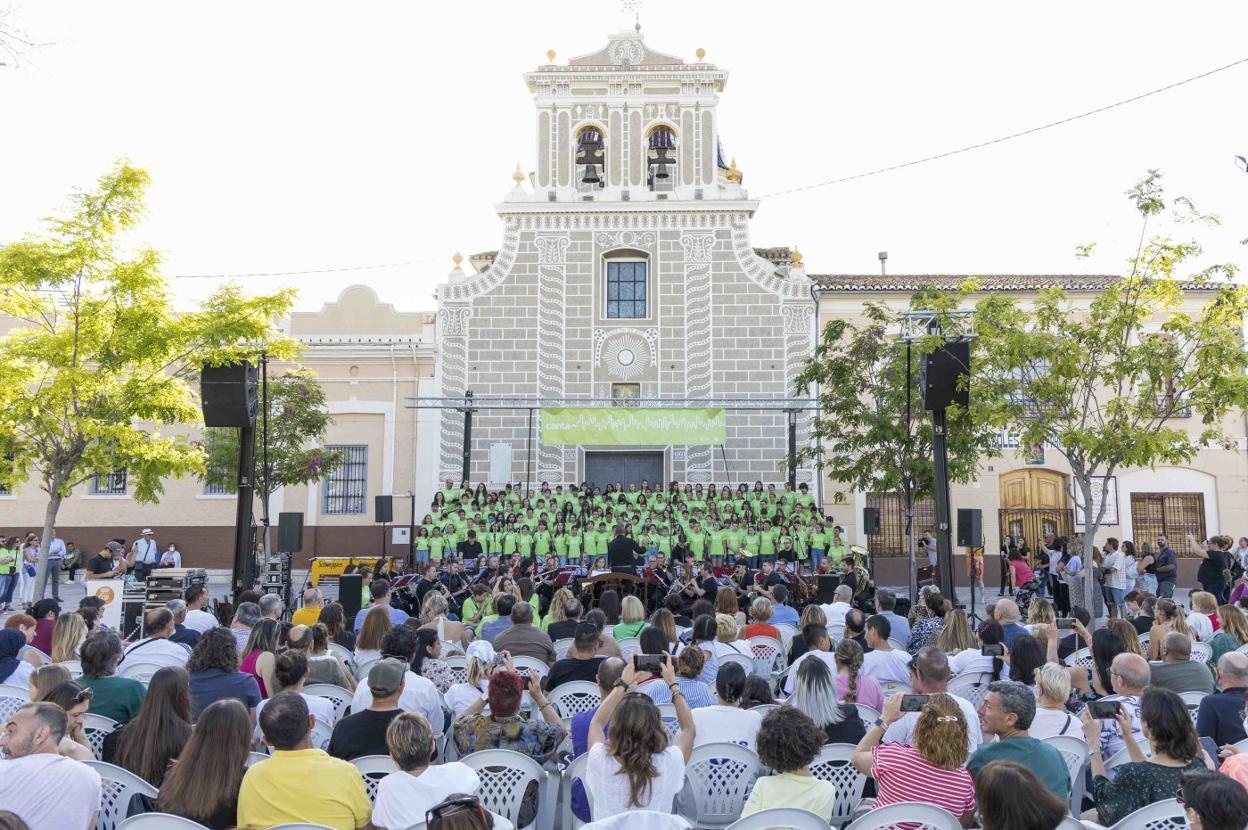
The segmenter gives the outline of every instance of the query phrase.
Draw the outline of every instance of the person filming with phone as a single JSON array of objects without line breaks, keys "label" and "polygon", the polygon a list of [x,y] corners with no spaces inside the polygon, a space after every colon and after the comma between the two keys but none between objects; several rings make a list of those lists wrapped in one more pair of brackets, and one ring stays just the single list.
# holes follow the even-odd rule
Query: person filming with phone
[{"label": "person filming with phone", "polygon": [[1135,654],[1123,653],[1113,659],[1110,669],[1110,677],[1113,693],[1093,703],[1107,705],[1119,702],[1129,715],[1122,723],[1130,723],[1131,742],[1126,741],[1120,719],[1113,716],[1103,716],[1100,740],[1100,750],[1107,759],[1126,746],[1136,744],[1143,736],[1140,721],[1141,696],[1150,682],[1151,672],[1147,661]]}]

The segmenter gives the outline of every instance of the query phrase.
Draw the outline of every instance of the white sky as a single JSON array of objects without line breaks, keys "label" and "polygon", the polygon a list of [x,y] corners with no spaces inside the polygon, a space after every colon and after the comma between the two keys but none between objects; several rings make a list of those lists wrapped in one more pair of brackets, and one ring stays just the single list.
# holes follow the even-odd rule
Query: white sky
[{"label": "white sky", "polygon": [[[75,187],[88,185],[122,155],[151,171],[150,214],[140,237],[163,252],[168,275],[300,270],[421,260],[396,269],[246,280],[248,287],[298,286],[300,308],[315,309],[354,282],[367,282],[402,309],[429,309],[454,253],[497,248],[501,234],[492,205],[506,194],[517,159],[532,170],[533,114],[521,76],[554,48],[560,61],[601,48],[608,33],[632,26],[616,0],[543,0],[539,2],[216,2],[24,0],[15,19],[33,38],[49,42],[16,71],[0,69],[0,243],[31,229]],[[641,15],[649,46],[692,59],[696,47],[731,75],[720,109],[724,152],[737,158],[752,196],[909,160],[1027,128],[1119,100],[1248,56],[1248,2],[1142,2],[958,3],[648,2]],[[1187,194],[1225,223],[1205,238],[1211,258],[1248,261],[1248,176],[1233,166],[1234,155],[1248,155],[1247,63],[1185,87],[1063,127],[929,165],[763,202],[752,227],[754,245],[799,245],[811,273],[876,273],[878,250],[888,250],[891,273],[1053,273],[1118,271],[1138,235],[1138,220],[1121,194],[1151,166],[1164,170],[1171,195]],[[183,305],[205,294],[216,280],[174,280]],[[1098,239],[1097,257],[1074,261],[1075,244]]]}]

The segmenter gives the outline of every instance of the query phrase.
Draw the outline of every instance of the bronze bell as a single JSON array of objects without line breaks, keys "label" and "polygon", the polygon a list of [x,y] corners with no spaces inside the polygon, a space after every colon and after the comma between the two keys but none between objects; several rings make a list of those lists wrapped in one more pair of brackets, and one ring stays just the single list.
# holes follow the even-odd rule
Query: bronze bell
[{"label": "bronze bell", "polygon": [[656,157],[649,159],[649,165],[652,167],[658,166],[658,170],[654,174],[655,179],[666,179],[671,177],[668,171],[668,165],[675,163],[675,160],[668,155],[669,149],[665,147],[661,147],[656,149]]}]

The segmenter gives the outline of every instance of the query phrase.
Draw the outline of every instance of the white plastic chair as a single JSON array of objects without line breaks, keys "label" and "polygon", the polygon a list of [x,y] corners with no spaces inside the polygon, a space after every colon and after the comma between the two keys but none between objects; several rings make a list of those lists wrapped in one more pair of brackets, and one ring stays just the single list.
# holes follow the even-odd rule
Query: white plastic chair
[{"label": "white plastic chair", "polygon": [[796,627],[785,624],[776,624],[775,627],[779,633],[781,642],[786,654],[790,647],[792,639],[797,635],[798,631]]},{"label": "white plastic chair", "polygon": [[441,651],[442,658],[455,654],[464,654],[464,647],[462,643],[450,640],[441,640],[440,643],[442,648]]},{"label": "white plastic chair", "polygon": [[1201,642],[1193,641],[1191,646],[1190,661],[1206,663],[1212,658],[1212,649],[1209,644]]},{"label": "white plastic chair", "polygon": [[9,694],[0,697],[0,723],[7,723],[14,713],[22,706],[30,702],[28,698],[24,695],[20,697]]},{"label": "white plastic chair", "polygon": [[366,681],[368,673],[371,668],[381,658],[373,658],[356,664],[355,675],[357,681]]},{"label": "white plastic chair", "polygon": [[317,683],[305,686],[302,692],[306,694],[327,699],[334,703],[334,724],[343,717],[353,698],[352,693],[342,687],[333,684]]},{"label": "white plastic chair", "polygon": [[750,711],[757,712],[762,717],[764,717],[772,711],[779,708],[782,704],[775,703],[771,704],[760,704],[750,707]]},{"label": "white plastic chair", "polygon": [[803,809],[788,807],[783,807],[759,811],[730,824],[729,830],[769,830],[773,828],[790,828],[794,830],[829,830],[829,822],[812,812]]},{"label": "white plastic chair", "polygon": [[563,638],[554,642],[553,645],[557,660],[565,659],[574,641],[574,638]]},{"label": "white plastic chair", "polygon": [[1072,667],[1080,667],[1088,670],[1095,668],[1095,660],[1091,654],[1090,648],[1085,647],[1078,650],[1069,655],[1065,660],[1065,665]]},{"label": "white plastic chair", "polygon": [[601,701],[601,691],[597,684],[586,681],[574,681],[559,685],[552,691],[547,694],[547,698],[562,718],[571,718],[573,715],[591,710],[598,706]]},{"label": "white plastic chair", "polygon": [[622,639],[617,641],[621,658],[627,662],[630,661],[633,655],[642,653],[641,645],[639,638],[634,637]]},{"label": "white plastic chair", "polygon": [[576,830],[586,824],[576,817],[572,809],[572,789],[575,781],[580,780],[592,815],[593,795],[584,782],[587,760],[587,752],[572,760],[563,772],[561,780],[561,791],[562,817],[561,830]]},{"label": "white plastic chair", "polygon": [[539,678],[545,677],[549,672],[549,667],[542,661],[535,658],[522,656],[516,656],[512,658],[512,663],[518,673],[525,677],[529,674],[536,673]]},{"label": "white plastic chair", "polygon": [[1054,830],[1089,830],[1089,825],[1067,814],[1057,826]]},{"label": "white plastic chair", "polygon": [[718,662],[721,667],[729,663],[735,663],[741,666],[746,673],[747,677],[755,672],[755,662],[752,658],[736,652],[731,652],[718,656]]},{"label": "white plastic chair", "polygon": [[0,697],[16,697],[29,702],[29,687],[26,685],[21,685],[5,683],[0,685]]},{"label": "white plastic chair", "polygon": [[96,830],[114,830],[126,817],[131,799],[135,794],[156,798],[158,794],[157,789],[143,779],[123,768],[100,761],[86,761],[85,763],[97,772],[102,778],[101,802],[96,824]]},{"label": "white plastic chair", "polygon": [[919,802],[901,802],[873,809],[847,826],[844,830],[893,830],[898,825],[904,825],[912,830],[961,830],[961,824],[957,817],[940,807],[931,804]]},{"label": "white plastic chair", "polygon": [[896,693],[907,694],[913,694],[913,689],[908,683],[890,680],[880,680],[879,683],[883,692],[885,697],[889,696]]},{"label": "white plastic chair", "polygon": [[870,729],[876,720],[880,719],[881,713],[868,705],[860,703],[855,703],[858,714],[866,729]]},{"label": "white plastic chair", "polygon": [[102,715],[87,713],[84,717],[84,731],[93,754],[98,761],[102,759],[103,746],[105,737],[120,727],[119,722]]},{"label": "white plastic chair", "polygon": [[335,642],[327,643],[327,651],[332,654],[338,655],[349,664],[354,664],[354,656],[353,652],[340,644]]},{"label": "white plastic chair", "polygon": [[1194,723],[1196,720],[1200,704],[1206,695],[1204,692],[1181,692],[1180,696],[1184,702]]},{"label": "white plastic chair", "polygon": [[[1128,747],[1125,747],[1105,761],[1106,772],[1110,773],[1118,767],[1131,762]],[[1136,742],[1145,758],[1150,757],[1151,753],[1151,748],[1147,740],[1140,739]]]},{"label": "white plastic chair", "polygon": [[904,652],[908,651],[908,644],[897,639],[891,637],[887,639],[889,644],[892,649]]},{"label": "white plastic chair", "polygon": [[851,819],[855,810],[862,801],[864,789],[868,778],[853,767],[852,758],[855,746],[848,744],[829,744],[824,746],[811,764],[811,773],[817,779],[831,783],[837,788],[837,795],[829,823],[838,826],[845,824]]},{"label": "white plastic chair", "polygon": [[271,756],[263,752],[251,751],[245,763],[245,767],[250,767],[260,762],[268,760]]},{"label": "white plastic chair", "polygon": [[[687,830],[690,826],[689,822],[679,815],[649,810],[630,809],[602,820],[582,825],[582,830],[632,830],[639,825],[653,830]],[[499,830],[496,823],[495,830]]]},{"label": "white plastic chair", "polygon": [[1248,644],[1245,645],[1238,648],[1236,652],[1241,654],[1248,655]]},{"label": "white plastic chair", "polygon": [[147,813],[137,815],[124,820],[117,826],[117,830],[209,830],[205,826],[186,818],[174,815],[161,813]]},{"label": "white plastic chair", "polygon": [[1044,741],[1060,753],[1067,767],[1071,783],[1071,791],[1069,801],[1071,813],[1077,815],[1081,810],[1081,805],[1086,789],[1084,770],[1089,758],[1089,750],[1085,739],[1071,735],[1060,735],[1048,738]]},{"label": "white plastic chair", "polygon": [[1174,799],[1167,799],[1146,806],[1128,815],[1112,826],[1109,830],[1188,830],[1185,808]]},{"label": "white plastic chair", "polygon": [[955,677],[947,684],[947,691],[951,694],[961,697],[974,705],[977,710],[988,692],[988,685],[991,681],[991,673],[967,673]]},{"label": "white plastic chair", "polygon": [[[546,773],[542,766],[530,757],[514,751],[501,749],[491,749],[470,753],[459,760],[477,771],[480,781],[480,786],[477,794],[483,806],[504,816],[515,825],[517,830],[531,830],[552,827],[554,818],[554,800]],[[524,796],[531,783],[536,785],[538,794],[536,814],[530,824],[521,826],[518,820]]]},{"label": "white plastic chair", "polygon": [[71,673],[71,677],[76,678],[81,676],[83,671],[80,660],[75,659],[62,661],[58,664],[65,667]]},{"label": "white plastic chair", "polygon": [[785,668],[785,652],[782,642],[774,638],[763,636],[755,636],[746,640],[751,649],[754,659],[754,674],[764,678],[770,678]]},{"label": "white plastic chair", "polygon": [[313,748],[326,749],[332,736],[332,727],[319,719],[314,722],[312,729],[312,744]]},{"label": "white plastic chair", "polygon": [[741,811],[760,772],[760,763],[756,753],[735,743],[717,742],[695,747],[686,766],[687,792],[691,793],[695,815],[684,814],[698,828],[726,828],[740,817]]},{"label": "white plastic chair", "polygon": [[399,767],[391,757],[379,755],[369,755],[350,760],[360,773],[364,781],[370,802],[375,802],[380,781],[388,775],[399,771]]},{"label": "white plastic chair", "polygon": [[464,655],[450,655],[442,658],[445,663],[449,666],[452,677],[455,684],[463,683],[467,682],[467,664],[468,658]]},{"label": "white plastic chair", "polygon": [[148,661],[131,663],[127,661],[122,663],[117,670],[117,676],[133,679],[145,684],[149,683],[153,675],[162,668],[168,667],[165,665]]},{"label": "white plastic chair", "polygon": [[670,703],[658,704],[662,723],[668,735],[669,741],[674,740],[679,733],[680,729],[678,718],[674,705]]},{"label": "white plastic chair", "polygon": [[838,625],[834,624],[827,626],[827,629],[829,637],[834,645],[840,642],[844,637],[844,625],[842,624]]}]

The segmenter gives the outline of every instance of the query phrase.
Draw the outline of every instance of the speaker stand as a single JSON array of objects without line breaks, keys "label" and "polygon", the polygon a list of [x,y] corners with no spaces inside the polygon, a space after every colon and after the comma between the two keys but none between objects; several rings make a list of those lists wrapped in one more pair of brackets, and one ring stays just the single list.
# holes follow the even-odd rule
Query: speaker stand
[{"label": "speaker stand", "polygon": [[240,427],[238,479],[234,550],[231,579],[234,596],[252,587],[249,580],[254,556],[252,533],[254,490],[254,460],[256,437],[254,423],[250,426]]}]

